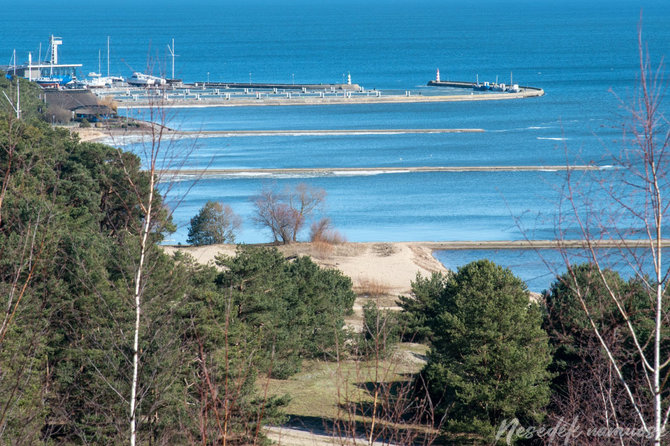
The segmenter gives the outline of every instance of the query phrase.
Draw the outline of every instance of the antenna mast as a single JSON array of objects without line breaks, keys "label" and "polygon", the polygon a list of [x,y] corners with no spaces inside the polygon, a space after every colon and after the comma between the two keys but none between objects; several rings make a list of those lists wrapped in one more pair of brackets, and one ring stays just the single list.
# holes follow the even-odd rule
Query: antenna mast
[{"label": "antenna mast", "polygon": [[178,55],[175,54],[175,48],[174,37],[172,40],[172,47],[168,44],[167,46],[172,58],[172,79],[176,78],[175,77],[175,59]]}]

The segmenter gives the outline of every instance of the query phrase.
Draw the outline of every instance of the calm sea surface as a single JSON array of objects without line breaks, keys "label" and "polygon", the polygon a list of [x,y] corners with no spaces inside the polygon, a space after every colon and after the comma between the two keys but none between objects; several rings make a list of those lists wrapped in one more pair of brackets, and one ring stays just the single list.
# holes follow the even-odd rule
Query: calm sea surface
[{"label": "calm sea surface", "polygon": [[[193,151],[185,166],[248,169],[294,167],[356,167],[363,170],[356,174],[337,173],[319,176],[242,174],[236,177],[206,177],[193,186],[173,214],[179,227],[171,241],[185,243],[188,221],[208,199],[229,203],[246,221],[239,239],[244,242],[268,241],[269,235],[249,221],[253,211],[250,199],[264,187],[282,188],[304,182],[328,191],[325,213],[349,241],[454,240],[513,240],[523,238],[552,238],[556,236],[555,211],[564,174],[550,171],[514,172],[392,173],[365,171],[370,167],[562,165],[566,160],[607,165],[609,153],[618,151],[625,111],[619,104],[633,97],[638,73],[637,28],[643,10],[643,35],[655,62],[670,50],[670,9],[665,1],[494,1],[462,2],[438,0],[396,1],[289,1],[251,0],[243,2],[192,0],[78,2],[76,8],[65,2],[36,0],[29,3],[0,0],[0,64],[8,63],[14,48],[20,60],[45,51],[50,33],[63,37],[61,61],[85,64],[81,72],[98,71],[98,53],[102,49],[102,70],[105,74],[107,35],[111,43],[110,73],[129,76],[132,69],[171,74],[167,46],[174,37],[177,55],[174,75],[187,81],[238,81],[298,83],[341,82],[346,73],[366,89],[427,91],[426,83],[439,67],[442,79],[508,81],[512,72],[515,83],[542,87],[545,97],[514,101],[429,104],[380,104],[309,107],[258,107],[178,110],[170,125],[185,130],[272,130],[438,128],[482,128],[484,133],[439,134],[238,136],[181,141],[180,148]],[[546,277],[541,263],[527,255],[521,263],[508,252],[485,252],[487,256],[520,272],[519,263],[539,268],[523,278]],[[483,253],[460,251],[436,254],[449,268],[460,265]],[[173,187],[168,202],[174,203],[191,185],[187,179]],[[547,287],[547,280],[530,288]]]}]

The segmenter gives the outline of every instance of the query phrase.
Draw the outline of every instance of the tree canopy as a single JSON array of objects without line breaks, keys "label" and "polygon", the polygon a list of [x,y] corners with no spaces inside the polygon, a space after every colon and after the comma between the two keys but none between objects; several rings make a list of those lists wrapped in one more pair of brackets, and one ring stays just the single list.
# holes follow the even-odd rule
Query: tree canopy
[{"label": "tree canopy", "polygon": [[187,243],[195,245],[206,245],[228,243],[234,243],[236,234],[240,229],[242,221],[233,211],[231,207],[215,201],[208,201],[200,210],[198,214],[191,219],[188,234]]},{"label": "tree canopy", "polygon": [[492,442],[497,426],[505,419],[517,418],[523,423],[536,424],[542,420],[544,406],[548,403],[550,374],[547,370],[551,357],[546,333],[541,329],[541,308],[531,300],[526,285],[509,271],[486,260],[480,260],[469,264],[459,269],[457,273],[448,277],[439,291],[440,278],[435,276],[428,281],[422,280],[415,282],[422,289],[429,289],[432,296],[439,290],[436,300],[428,299],[428,307],[432,309],[426,325],[430,330],[432,340],[428,363],[423,373],[433,400],[447,417],[446,431],[473,436],[484,442]]},{"label": "tree canopy", "polygon": [[265,359],[265,367],[269,369],[269,355],[274,355],[271,374],[277,377],[286,377],[298,371],[302,358],[321,357],[326,358],[335,354],[336,338],[344,339],[344,316],[350,312],[355,298],[350,279],[337,270],[320,268],[307,257],[301,257],[289,262],[275,249],[248,246],[240,248],[236,257],[218,256],[217,264],[226,268],[216,280],[221,290],[230,293],[235,315],[257,336],[262,347],[260,353]]}]

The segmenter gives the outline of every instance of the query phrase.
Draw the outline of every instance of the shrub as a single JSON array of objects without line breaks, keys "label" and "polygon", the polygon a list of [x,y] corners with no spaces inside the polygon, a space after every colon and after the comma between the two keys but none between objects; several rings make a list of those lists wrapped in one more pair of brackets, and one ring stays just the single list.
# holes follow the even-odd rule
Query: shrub
[{"label": "shrub", "polygon": [[333,229],[332,224],[329,218],[322,218],[322,219],[312,224],[310,228],[310,242],[319,242],[329,244],[341,244],[346,242],[346,238],[337,231]]},{"label": "shrub", "polygon": [[397,318],[395,314],[388,310],[380,309],[374,301],[368,301],[363,308],[363,329],[360,338],[358,348],[360,354],[365,357],[370,357],[385,358],[391,352],[392,348],[399,340],[399,326]]}]

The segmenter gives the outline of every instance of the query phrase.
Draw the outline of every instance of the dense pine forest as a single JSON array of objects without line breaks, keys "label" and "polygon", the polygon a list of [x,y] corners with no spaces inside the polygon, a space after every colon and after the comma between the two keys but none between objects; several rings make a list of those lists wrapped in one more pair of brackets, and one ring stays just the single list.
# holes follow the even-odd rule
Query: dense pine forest
[{"label": "dense pine forest", "polygon": [[[290,262],[270,248],[243,248],[236,258],[218,258],[218,267],[198,265],[184,256],[169,257],[158,245],[171,227],[168,214],[156,192],[141,283],[135,283],[140,262],[141,229],[147,218],[144,205],[149,195],[149,174],[141,170],[139,157],[101,144],[80,142],[66,130],[51,127],[40,118],[39,89],[21,80],[23,119],[17,119],[10,110],[2,112],[0,129],[2,188],[0,194],[0,290],[4,301],[0,337],[0,436],[3,444],[67,443],[86,444],[112,444],[128,442],[136,284],[142,292],[136,397],[138,444],[177,444],[213,441],[225,431],[229,444],[244,443],[260,437],[258,426],[270,420],[279,421],[282,398],[260,398],[254,385],[258,372],[284,377],[299,369],[301,358],[332,356],[336,337],[342,336],[344,314],[350,311],[354,298],[350,280],[334,270],[323,270],[306,258]],[[1,89],[14,94],[16,82],[3,77]]]}]

